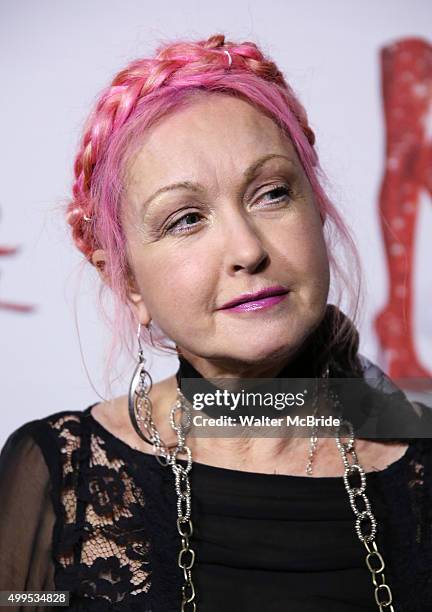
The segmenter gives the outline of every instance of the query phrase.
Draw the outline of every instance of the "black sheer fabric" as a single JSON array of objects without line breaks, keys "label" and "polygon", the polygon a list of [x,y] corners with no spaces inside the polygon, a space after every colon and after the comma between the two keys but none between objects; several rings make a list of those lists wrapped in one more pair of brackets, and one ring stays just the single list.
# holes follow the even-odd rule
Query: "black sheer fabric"
[{"label": "black sheer fabric", "polygon": [[[171,468],[162,468],[152,455],[137,451],[105,429],[91,414],[92,405],[81,411],[61,411],[25,424],[10,435],[0,455],[0,590],[69,590],[71,611],[179,612],[182,574],[176,562],[180,543],[176,527],[176,497]],[[365,564],[365,549],[356,536],[352,512],[342,478],[325,478],[249,473],[194,463],[191,473],[192,496],[193,544],[196,551],[194,574],[198,612],[268,611],[325,612],[376,610],[371,579]],[[432,440],[411,438],[405,455],[385,469],[367,474],[367,493],[378,523],[377,542],[386,562],[385,576],[393,591],[395,610],[402,612],[432,611]],[[431,410],[417,403],[418,418],[430,427]]]},{"label": "black sheer fabric", "polygon": [[0,456],[0,590],[54,590],[54,569],[51,558],[53,532],[56,516],[51,497],[51,481],[48,467],[35,435],[35,428],[27,425],[20,428],[9,437]]}]

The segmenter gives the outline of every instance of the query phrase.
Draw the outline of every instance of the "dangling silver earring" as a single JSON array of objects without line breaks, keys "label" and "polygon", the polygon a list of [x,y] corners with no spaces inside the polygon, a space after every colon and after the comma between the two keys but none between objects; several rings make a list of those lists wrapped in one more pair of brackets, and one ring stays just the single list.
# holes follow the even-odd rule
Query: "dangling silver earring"
[{"label": "dangling silver earring", "polygon": [[[128,409],[130,418],[134,428],[137,433],[144,441],[152,446],[157,460],[164,467],[169,465],[171,455],[169,447],[162,440],[153,420],[152,415],[153,408],[151,400],[149,396],[153,383],[152,377],[145,367],[146,360],[141,342],[141,323],[139,323],[137,332],[138,348],[138,361],[133,374],[129,388],[128,399]],[[181,412],[181,424],[190,422],[187,416],[190,412],[184,397],[180,392],[178,398],[171,411],[170,419],[173,429],[177,431],[176,427],[180,427],[175,422],[175,414],[180,408]],[[186,417],[183,415],[186,411]]]},{"label": "dangling silver earring", "polygon": [[[130,383],[128,397],[128,403],[129,415],[135,430],[140,437],[148,444],[153,445],[152,435],[148,430],[148,418],[142,414],[143,407],[151,416],[152,408],[151,401],[149,397],[149,393],[152,387],[153,383],[150,373],[146,370],[145,365],[146,360],[144,356],[144,352],[141,343],[141,323],[139,323],[137,332],[138,346],[138,362],[136,366]],[[149,433],[149,439],[144,433],[139,423],[142,422],[146,431]]]},{"label": "dangling silver earring", "polygon": [[141,323],[139,323],[137,332],[138,346],[138,361],[133,374],[129,388],[128,399],[128,405],[129,415],[135,430],[142,439],[153,447],[158,462],[165,466],[168,465],[168,453],[165,445],[161,439],[153,421],[152,414],[152,403],[150,399],[149,394],[153,384],[152,378],[149,372],[145,367],[146,360],[141,342]]}]

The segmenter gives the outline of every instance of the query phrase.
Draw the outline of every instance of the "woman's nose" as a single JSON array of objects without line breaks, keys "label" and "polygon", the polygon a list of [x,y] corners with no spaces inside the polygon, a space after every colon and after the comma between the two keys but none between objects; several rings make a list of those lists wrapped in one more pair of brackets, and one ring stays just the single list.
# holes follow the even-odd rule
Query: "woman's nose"
[{"label": "woman's nose", "polygon": [[230,273],[245,270],[250,273],[257,272],[264,268],[268,259],[268,253],[264,246],[262,238],[252,219],[248,218],[241,213],[237,212],[224,220],[225,230],[225,240],[223,241],[224,247],[226,264]]}]

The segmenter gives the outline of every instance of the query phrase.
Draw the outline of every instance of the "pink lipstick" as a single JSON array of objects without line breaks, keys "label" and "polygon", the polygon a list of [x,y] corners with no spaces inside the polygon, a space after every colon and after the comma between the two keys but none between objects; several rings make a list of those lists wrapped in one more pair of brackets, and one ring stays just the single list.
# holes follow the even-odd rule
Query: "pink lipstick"
[{"label": "pink lipstick", "polygon": [[289,291],[284,287],[280,286],[273,286],[256,292],[242,295],[224,304],[219,310],[227,310],[231,312],[246,312],[265,309],[275,305],[285,299],[285,298]]}]

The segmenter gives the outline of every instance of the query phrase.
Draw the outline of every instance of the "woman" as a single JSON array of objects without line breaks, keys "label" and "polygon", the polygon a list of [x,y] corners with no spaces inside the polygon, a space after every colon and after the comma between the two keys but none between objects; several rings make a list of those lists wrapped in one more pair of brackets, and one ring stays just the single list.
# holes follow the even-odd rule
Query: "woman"
[{"label": "woman", "polygon": [[[116,331],[125,323],[138,337],[138,358],[128,394],[81,410],[66,409],[26,424],[11,434],[2,452],[0,467],[2,506],[0,530],[1,589],[69,590],[71,610],[217,611],[222,610],[423,610],[432,603],[430,525],[430,441],[351,439],[351,429],[338,437],[189,437],[191,408],[181,388],[183,378],[213,379],[362,378],[374,367],[358,354],[358,336],[352,321],[328,301],[330,284],[339,278],[342,292],[358,300],[355,278],[355,253],[346,228],[320,185],[314,137],[303,109],[277,68],[253,43],[234,44],[217,35],[206,40],[161,46],[155,58],[138,60],[119,73],[102,94],[88,122],[75,165],[76,178],[67,214],[76,245],[97,270],[116,300]],[[152,385],[140,347],[156,333],[174,344],[181,360],[178,375]],[[352,252],[353,268],[345,275],[331,248],[332,234]],[[368,475],[356,495],[342,477],[352,462]],[[426,407],[410,405],[417,420],[427,421]],[[361,497],[366,506],[351,507],[352,497]],[[370,532],[363,532],[362,517],[370,520]]]}]

